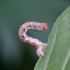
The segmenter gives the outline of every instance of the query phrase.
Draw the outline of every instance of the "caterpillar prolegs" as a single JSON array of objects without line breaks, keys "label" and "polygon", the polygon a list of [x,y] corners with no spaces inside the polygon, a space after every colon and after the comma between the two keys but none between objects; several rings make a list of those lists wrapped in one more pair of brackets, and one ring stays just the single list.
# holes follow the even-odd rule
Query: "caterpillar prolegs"
[{"label": "caterpillar prolegs", "polygon": [[44,56],[44,51],[43,53],[44,48],[48,45],[46,43],[42,43],[42,42],[35,38],[33,38],[27,35],[26,32],[29,30],[27,29],[32,29],[36,31],[44,31],[48,29],[48,25],[46,23],[34,22],[28,22],[24,23],[24,24],[20,26],[19,33],[19,37],[23,42],[31,45],[32,46],[36,47],[37,48],[36,52],[37,56],[40,56],[38,57],[43,56]]}]

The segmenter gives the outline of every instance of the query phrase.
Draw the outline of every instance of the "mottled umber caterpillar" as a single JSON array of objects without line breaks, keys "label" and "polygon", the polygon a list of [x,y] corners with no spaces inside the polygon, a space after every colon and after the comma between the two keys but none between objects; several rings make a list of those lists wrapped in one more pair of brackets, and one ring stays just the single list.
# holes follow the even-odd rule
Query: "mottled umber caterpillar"
[{"label": "mottled umber caterpillar", "polygon": [[46,23],[32,22],[28,22],[24,23],[24,24],[20,26],[19,32],[19,36],[21,40],[25,43],[29,44],[37,48],[36,53],[39,57],[42,56],[44,56],[44,52],[43,51],[46,45],[47,47],[47,44],[46,43],[42,43],[42,42],[35,38],[33,38],[27,35],[26,32],[29,30],[27,29],[32,29],[38,31],[44,31],[48,29],[48,25]]}]

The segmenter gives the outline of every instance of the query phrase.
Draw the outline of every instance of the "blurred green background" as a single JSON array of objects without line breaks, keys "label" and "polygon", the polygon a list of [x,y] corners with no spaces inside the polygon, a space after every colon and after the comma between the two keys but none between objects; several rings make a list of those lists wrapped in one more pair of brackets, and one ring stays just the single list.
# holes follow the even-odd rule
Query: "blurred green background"
[{"label": "blurred green background", "polygon": [[47,22],[49,27],[49,30],[45,32],[36,32],[32,30],[29,30],[27,34],[30,36],[37,38],[43,42],[47,42],[48,37],[52,29],[53,25],[57,18],[70,4],[70,0],[0,0],[0,70],[33,70],[38,59],[37,55],[36,54],[36,50],[33,46],[32,48],[31,46],[24,43],[20,40],[18,36],[18,32],[20,25],[21,25],[26,22],[28,21],[43,22]]}]

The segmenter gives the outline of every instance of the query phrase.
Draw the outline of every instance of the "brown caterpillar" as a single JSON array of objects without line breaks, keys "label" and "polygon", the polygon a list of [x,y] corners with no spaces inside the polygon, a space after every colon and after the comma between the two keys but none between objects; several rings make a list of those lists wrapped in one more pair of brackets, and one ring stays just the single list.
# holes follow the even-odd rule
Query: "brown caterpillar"
[{"label": "brown caterpillar", "polygon": [[31,45],[37,48],[36,52],[37,56],[40,56],[38,57],[43,56],[44,56],[44,52],[43,51],[46,45],[47,47],[47,44],[46,43],[42,43],[42,42],[35,38],[33,38],[27,35],[26,32],[29,30],[27,29],[32,29],[38,31],[44,31],[48,29],[48,25],[46,23],[32,22],[27,22],[25,23],[24,24],[20,26],[19,33],[19,37],[23,42]]}]

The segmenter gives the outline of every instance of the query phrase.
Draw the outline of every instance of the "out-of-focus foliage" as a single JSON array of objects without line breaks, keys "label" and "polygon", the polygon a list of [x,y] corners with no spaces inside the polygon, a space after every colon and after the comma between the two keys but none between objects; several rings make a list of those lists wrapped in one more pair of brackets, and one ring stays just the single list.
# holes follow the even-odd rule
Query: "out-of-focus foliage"
[{"label": "out-of-focus foliage", "polygon": [[70,65],[69,67],[70,63],[69,61],[70,59],[70,7],[69,7],[61,14],[63,15],[60,15],[54,24],[52,31],[49,36],[48,41],[48,45],[45,49],[45,53],[44,51],[45,54],[44,57],[40,58],[36,65],[35,70],[70,70]]},{"label": "out-of-focus foliage", "polygon": [[22,42],[20,40],[18,36],[18,32],[20,25],[27,21],[45,22],[47,22],[49,26],[49,30],[45,32],[36,32],[31,30],[28,32],[28,36],[29,35],[33,37],[35,37],[44,42],[47,42],[47,39],[50,32],[52,28],[53,24],[57,18],[70,4],[70,0],[51,0],[53,1],[49,0],[0,0],[0,52],[1,56],[0,59],[0,63],[1,65],[0,70],[5,70],[7,69],[12,70],[16,69],[15,70],[17,69],[22,70],[20,69],[25,70],[33,70],[38,58],[36,55],[35,50],[36,50],[35,48],[25,44]]}]

